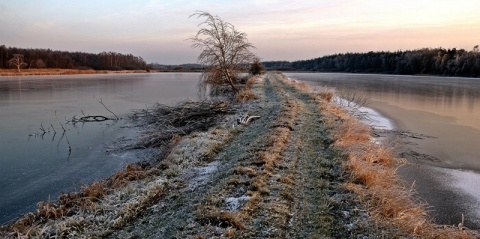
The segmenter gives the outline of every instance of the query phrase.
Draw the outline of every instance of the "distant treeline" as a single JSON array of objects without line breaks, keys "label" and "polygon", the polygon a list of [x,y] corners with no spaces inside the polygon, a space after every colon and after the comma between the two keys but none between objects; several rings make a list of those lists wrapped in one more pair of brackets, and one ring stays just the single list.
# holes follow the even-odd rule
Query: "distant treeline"
[{"label": "distant treeline", "polygon": [[293,61],[294,62],[282,61],[273,61],[261,62],[267,70],[300,71],[335,72],[364,73],[406,74],[427,74],[449,76],[480,77],[480,58],[479,47],[475,46],[470,52],[463,49],[426,48],[415,50],[388,52],[351,53],[330,55],[309,60]]},{"label": "distant treeline", "polygon": [[1,44],[0,49],[0,68],[16,68],[9,64],[9,60],[13,58],[14,54],[19,54],[23,55],[23,60],[25,64],[24,68],[54,68],[77,69],[113,70],[134,70],[141,69],[145,70],[147,65],[145,61],[141,57],[130,54],[124,54],[113,52],[102,52],[97,54],[81,52],[56,51],[48,49],[26,49],[11,47],[7,47]]},{"label": "distant treeline", "polygon": [[169,72],[174,71],[185,72],[195,72],[202,71],[205,69],[202,65],[198,64],[190,64],[170,65],[165,65],[157,63],[152,63],[148,64],[148,66],[150,69],[160,71],[165,71]]}]

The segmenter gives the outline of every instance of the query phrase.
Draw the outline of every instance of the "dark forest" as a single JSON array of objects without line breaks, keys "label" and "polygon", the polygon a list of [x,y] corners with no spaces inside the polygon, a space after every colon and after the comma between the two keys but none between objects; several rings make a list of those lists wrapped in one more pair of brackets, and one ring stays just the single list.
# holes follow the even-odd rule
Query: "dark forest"
[{"label": "dark forest", "polygon": [[376,73],[391,74],[414,75],[423,74],[449,76],[480,77],[480,58],[479,47],[476,46],[470,51],[462,49],[426,48],[415,50],[388,52],[348,53],[325,56],[309,60],[303,60],[290,62],[286,61],[267,61],[261,63],[269,70],[296,71],[331,72],[364,73]]},{"label": "dark forest", "polygon": [[145,61],[141,57],[130,54],[124,54],[113,52],[102,52],[97,54],[81,52],[75,52],[59,51],[48,49],[25,49],[13,47],[7,47],[1,44],[0,49],[0,68],[16,68],[9,64],[9,60],[16,54],[23,55],[24,64],[23,68],[52,68],[75,69],[113,70],[145,70],[147,65]]}]

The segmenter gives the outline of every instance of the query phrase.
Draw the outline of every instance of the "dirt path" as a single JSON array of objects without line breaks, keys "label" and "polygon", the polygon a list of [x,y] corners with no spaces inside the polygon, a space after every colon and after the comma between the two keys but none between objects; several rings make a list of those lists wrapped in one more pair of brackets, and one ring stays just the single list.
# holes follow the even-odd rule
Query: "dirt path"
[{"label": "dirt path", "polygon": [[223,237],[246,238],[345,238],[353,235],[364,236],[383,233],[367,229],[372,227],[366,219],[367,214],[355,201],[353,196],[340,187],[345,176],[341,168],[341,159],[329,147],[329,140],[323,125],[317,103],[308,95],[283,82],[280,74],[270,73],[265,76],[256,92],[261,98],[248,109],[250,115],[262,116],[242,130],[217,154],[202,165],[183,171],[178,180],[182,181],[184,186],[148,209],[139,220],[111,234],[110,238],[202,238]]}]

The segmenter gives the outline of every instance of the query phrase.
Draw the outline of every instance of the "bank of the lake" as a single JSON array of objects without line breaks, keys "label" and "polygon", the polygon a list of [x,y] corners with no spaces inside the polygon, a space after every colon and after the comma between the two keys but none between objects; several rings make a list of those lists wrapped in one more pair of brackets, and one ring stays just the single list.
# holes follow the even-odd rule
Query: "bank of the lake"
[{"label": "bank of the lake", "polygon": [[[469,169],[467,165],[458,165],[451,167],[446,166],[441,160],[447,158],[441,156],[441,150],[431,149],[444,147],[445,143],[438,143],[439,139],[434,137],[416,132],[421,132],[418,127],[408,127],[402,122],[421,120],[421,116],[422,112],[416,111],[411,111],[388,105],[375,102],[370,105],[374,108],[388,119],[394,122],[395,127],[392,132],[385,134],[401,143],[395,145],[398,155],[407,159],[409,163],[404,165],[398,169],[399,174],[406,183],[406,187],[410,186],[415,189],[418,194],[429,206],[429,212],[438,224],[457,224],[461,222],[463,216],[465,225],[471,228],[480,228],[480,183],[480,171]],[[449,126],[455,130],[451,135],[452,138],[464,137],[470,140],[474,140],[471,135],[471,129],[460,126]],[[460,144],[452,146],[465,151],[471,150],[466,146]],[[441,119],[437,119],[439,123],[443,123]]]},{"label": "bank of the lake", "polygon": [[352,92],[368,100],[367,106],[377,111],[382,115],[394,122],[395,128],[390,134],[390,145],[394,145],[400,157],[408,159],[408,163],[399,168],[399,173],[406,182],[407,186],[416,188],[421,199],[430,205],[429,211],[439,224],[458,224],[462,219],[462,213],[467,225],[474,228],[478,228],[480,224],[480,217],[478,209],[480,205],[479,185],[471,183],[478,181],[480,169],[480,151],[477,145],[477,141],[480,136],[480,116],[479,112],[480,100],[480,88],[478,79],[464,78],[455,78],[424,76],[420,77],[371,75],[359,74],[292,74],[287,75],[310,85],[318,90],[322,87],[335,88],[339,94],[347,97],[351,96]]}]

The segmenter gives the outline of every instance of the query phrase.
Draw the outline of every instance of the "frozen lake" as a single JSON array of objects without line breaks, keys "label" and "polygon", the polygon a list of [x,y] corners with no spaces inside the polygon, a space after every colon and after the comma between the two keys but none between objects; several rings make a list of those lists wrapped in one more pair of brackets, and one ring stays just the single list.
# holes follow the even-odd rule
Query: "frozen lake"
[{"label": "frozen lake", "polygon": [[[33,210],[38,201],[51,199],[55,201],[60,193],[79,189],[84,184],[107,177],[122,168],[128,163],[142,160],[142,155],[134,152],[120,151],[107,152],[112,145],[127,143],[137,135],[136,129],[129,127],[127,119],[71,125],[64,122],[74,116],[81,117],[83,112],[87,115],[101,115],[114,118],[97,100],[102,100],[105,105],[119,117],[124,118],[134,109],[143,109],[157,102],[164,104],[172,104],[188,98],[197,98],[198,73],[152,73],[148,74],[120,74],[96,75],[6,77],[0,77],[0,225],[26,212]],[[57,118],[64,124],[67,130],[64,136]],[[72,149],[69,154],[67,137]],[[43,134],[41,126],[48,132]]]}]

